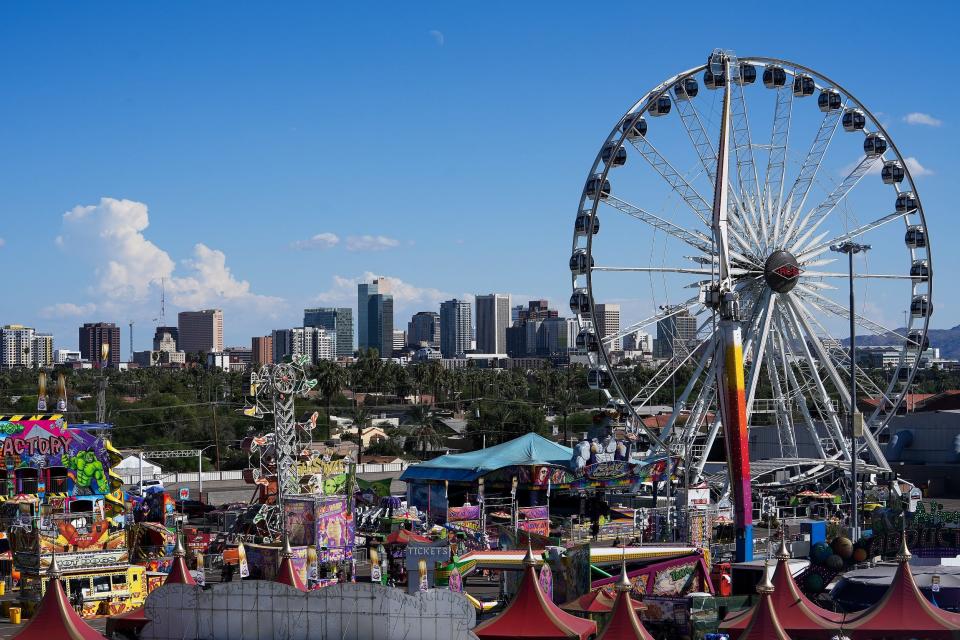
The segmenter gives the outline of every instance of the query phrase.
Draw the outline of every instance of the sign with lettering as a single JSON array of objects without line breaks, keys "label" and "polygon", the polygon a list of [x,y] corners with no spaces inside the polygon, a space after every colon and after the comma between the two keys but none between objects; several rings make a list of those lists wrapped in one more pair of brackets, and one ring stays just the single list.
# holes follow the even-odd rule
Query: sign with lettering
[{"label": "sign with lettering", "polygon": [[427,563],[428,569],[432,569],[434,564],[438,562],[445,562],[449,561],[450,555],[450,547],[448,541],[442,541],[432,544],[412,543],[408,544],[406,548],[405,568],[409,571],[417,570],[419,559],[425,559]]}]

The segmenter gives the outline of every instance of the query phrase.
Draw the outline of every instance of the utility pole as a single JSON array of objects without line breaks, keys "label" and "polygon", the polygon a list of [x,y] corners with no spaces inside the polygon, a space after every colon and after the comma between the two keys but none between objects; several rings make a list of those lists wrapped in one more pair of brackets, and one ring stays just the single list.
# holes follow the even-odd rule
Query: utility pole
[{"label": "utility pole", "polygon": [[853,256],[871,249],[871,245],[861,244],[850,241],[846,241],[841,244],[830,246],[831,251],[847,254],[848,260],[850,355],[850,403],[848,415],[848,419],[851,442],[851,508],[852,512],[851,523],[851,539],[855,540],[859,538],[858,490],[857,469],[858,447],[857,440],[863,433],[863,416],[857,411],[856,354],[855,309],[854,272]]}]

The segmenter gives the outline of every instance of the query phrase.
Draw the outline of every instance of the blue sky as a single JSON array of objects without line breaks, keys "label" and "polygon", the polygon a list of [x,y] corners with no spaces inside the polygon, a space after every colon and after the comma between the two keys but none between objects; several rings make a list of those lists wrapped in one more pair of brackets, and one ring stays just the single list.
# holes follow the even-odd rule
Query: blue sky
[{"label": "blue sky", "polygon": [[[947,55],[958,10],[952,5],[908,11],[902,3],[870,5],[880,20],[851,24],[840,11],[806,10],[803,4],[747,3],[720,11],[716,3],[612,3],[598,6],[581,3],[285,3],[281,6],[174,2],[158,4],[23,3],[0,8],[0,250],[2,323],[24,323],[57,333],[57,346],[75,346],[78,323],[99,320],[137,323],[136,348],[146,347],[159,306],[158,273],[167,278],[168,320],[181,308],[217,306],[225,309],[227,343],[248,345],[250,336],[298,323],[304,306],[356,303],[355,282],[370,273],[396,277],[398,323],[448,297],[493,291],[549,298],[562,309],[569,294],[568,258],[572,224],[584,179],[604,138],[625,110],[647,90],[674,73],[702,63],[712,48],[795,60],[836,79],[877,113],[902,151],[926,169],[916,180],[930,227],[938,283],[933,327],[960,324],[960,302],[948,293],[960,262],[956,249],[957,87],[954,58]],[[911,112],[930,116],[925,125],[906,122]]]}]

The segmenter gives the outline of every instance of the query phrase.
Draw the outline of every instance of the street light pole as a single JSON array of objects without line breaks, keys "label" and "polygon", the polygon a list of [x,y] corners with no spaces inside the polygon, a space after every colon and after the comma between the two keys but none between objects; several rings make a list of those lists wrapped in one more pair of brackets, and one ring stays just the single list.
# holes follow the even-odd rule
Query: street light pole
[{"label": "street light pole", "polygon": [[851,537],[855,542],[859,536],[859,529],[857,463],[858,453],[857,438],[862,427],[862,421],[857,411],[856,360],[855,304],[854,281],[854,271],[853,258],[855,254],[864,253],[871,249],[870,245],[856,243],[851,241],[846,241],[838,245],[830,245],[831,251],[847,254],[848,260],[850,355],[850,408],[848,414],[848,418],[851,442],[851,475],[852,487],[851,508],[852,512],[851,525]]}]

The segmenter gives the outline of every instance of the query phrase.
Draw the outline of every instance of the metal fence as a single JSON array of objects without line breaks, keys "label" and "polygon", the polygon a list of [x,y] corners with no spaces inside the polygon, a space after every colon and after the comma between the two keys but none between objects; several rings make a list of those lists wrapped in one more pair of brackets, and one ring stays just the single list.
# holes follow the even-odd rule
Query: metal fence
[{"label": "metal fence", "polygon": [[[200,473],[194,472],[177,473],[173,472],[149,473],[145,471],[142,476],[143,480],[159,480],[171,484],[178,484],[191,482],[195,483],[199,482]],[[407,468],[408,462],[398,463],[364,463],[357,466],[357,473],[361,475],[379,473],[398,473]],[[220,481],[234,481],[243,479],[244,470],[231,470],[227,471],[203,471],[203,482]],[[141,477],[138,469],[114,469],[115,473],[127,484],[137,484]]]}]

